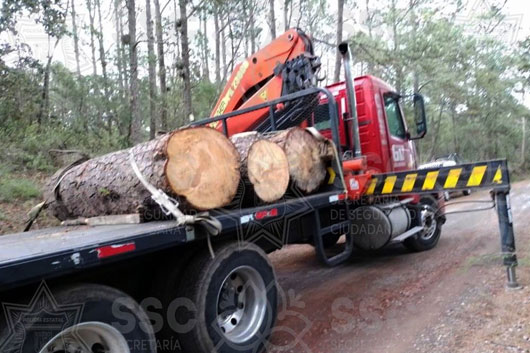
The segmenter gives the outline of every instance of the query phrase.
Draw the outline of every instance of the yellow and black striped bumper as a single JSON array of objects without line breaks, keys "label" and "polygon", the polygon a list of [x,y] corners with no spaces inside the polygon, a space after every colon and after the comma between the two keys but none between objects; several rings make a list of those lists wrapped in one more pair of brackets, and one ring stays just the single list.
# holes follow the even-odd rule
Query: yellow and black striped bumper
[{"label": "yellow and black striped bumper", "polygon": [[479,162],[446,167],[416,170],[403,172],[380,174],[373,175],[368,185],[365,195],[390,195],[428,193],[468,189],[485,188],[489,188],[509,185],[509,175],[507,167],[507,161],[504,159],[484,162]]}]

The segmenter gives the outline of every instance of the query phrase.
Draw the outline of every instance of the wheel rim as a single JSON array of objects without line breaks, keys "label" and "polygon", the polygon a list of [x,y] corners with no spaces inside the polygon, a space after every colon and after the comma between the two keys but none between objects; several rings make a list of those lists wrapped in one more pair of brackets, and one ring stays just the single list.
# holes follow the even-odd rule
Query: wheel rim
[{"label": "wheel rim", "polygon": [[255,335],[262,324],[266,314],[267,302],[266,290],[264,281],[261,276],[254,268],[247,266],[241,266],[230,272],[223,282],[218,294],[217,305],[217,324],[223,336],[234,343],[242,343],[247,341]]},{"label": "wheel rim", "polygon": [[116,329],[108,324],[100,322],[85,322],[71,327],[61,332],[49,341],[40,351],[40,353],[130,353],[127,342],[121,333]]},{"label": "wheel rim", "polygon": [[421,211],[421,219],[423,230],[421,236],[422,239],[427,240],[431,239],[435,234],[437,225],[437,221],[435,216],[435,212],[433,211],[432,207],[428,205],[424,205]]}]

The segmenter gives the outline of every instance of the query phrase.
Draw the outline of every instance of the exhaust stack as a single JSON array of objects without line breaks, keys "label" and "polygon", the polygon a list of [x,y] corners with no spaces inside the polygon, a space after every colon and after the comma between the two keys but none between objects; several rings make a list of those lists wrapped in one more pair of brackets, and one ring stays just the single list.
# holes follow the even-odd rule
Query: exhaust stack
[{"label": "exhaust stack", "polygon": [[347,42],[343,42],[339,44],[338,49],[342,56],[343,63],[345,76],[346,90],[347,95],[350,114],[351,115],[350,119],[352,122],[352,133],[353,141],[354,157],[360,157],[362,153],[361,150],[359,134],[359,128],[357,115],[356,108],[355,93],[354,88],[354,83],[350,68],[350,59],[349,46]]}]

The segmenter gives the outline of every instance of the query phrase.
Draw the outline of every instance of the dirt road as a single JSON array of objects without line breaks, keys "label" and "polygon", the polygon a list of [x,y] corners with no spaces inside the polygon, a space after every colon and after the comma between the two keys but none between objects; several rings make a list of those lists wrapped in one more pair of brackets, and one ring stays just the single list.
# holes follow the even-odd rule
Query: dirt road
[{"label": "dirt road", "polygon": [[[348,264],[332,269],[322,267],[317,261],[312,248],[306,245],[297,245],[271,255],[283,294],[283,304],[279,311],[279,317],[270,352],[374,353],[445,352],[485,353],[490,352],[530,352],[530,264],[528,255],[530,250],[530,181],[514,183],[512,191],[512,206],[520,266],[518,272],[520,283],[526,287],[518,291],[506,291],[505,286],[505,269],[500,264],[500,238],[495,210],[449,215],[438,246],[433,250],[422,253],[410,253],[400,245],[391,247],[376,255],[356,255]],[[453,201],[489,200],[489,192],[480,192]],[[448,207],[448,211],[482,207],[486,204],[457,204]]]}]

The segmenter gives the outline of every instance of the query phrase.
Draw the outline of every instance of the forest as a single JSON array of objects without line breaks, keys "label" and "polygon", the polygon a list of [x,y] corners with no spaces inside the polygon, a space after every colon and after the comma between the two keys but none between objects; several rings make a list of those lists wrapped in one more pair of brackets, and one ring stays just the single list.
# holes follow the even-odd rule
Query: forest
[{"label": "forest", "polygon": [[63,164],[68,151],[94,156],[136,144],[209,115],[235,65],[289,28],[299,27],[312,36],[316,54],[322,58],[323,86],[343,79],[340,58],[336,50],[337,43],[348,41],[352,49],[355,75],[372,74],[390,83],[404,96],[418,91],[426,97],[429,134],[417,144],[422,162],[439,155],[456,152],[469,161],[508,157],[512,171],[523,176],[529,171],[526,125],[530,112],[524,103],[530,84],[530,37],[515,36],[520,22],[514,24],[505,8],[511,1],[421,0],[232,0],[3,0],[0,11],[0,146],[3,152],[0,157],[0,224],[12,217],[6,205],[16,201],[21,210],[40,196],[40,181]]}]

